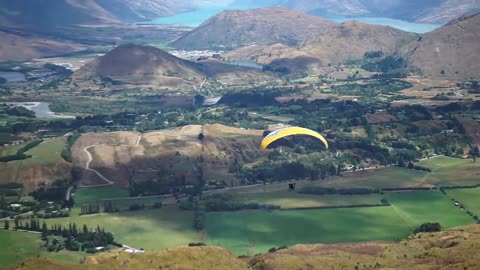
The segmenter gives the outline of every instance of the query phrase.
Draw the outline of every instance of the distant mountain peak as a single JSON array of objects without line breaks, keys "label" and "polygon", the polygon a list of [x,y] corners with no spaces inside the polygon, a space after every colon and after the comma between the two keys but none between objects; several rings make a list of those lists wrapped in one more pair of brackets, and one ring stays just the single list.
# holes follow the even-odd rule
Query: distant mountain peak
[{"label": "distant mountain peak", "polygon": [[173,47],[185,49],[233,49],[255,44],[272,45],[270,44],[280,43],[292,46],[300,44],[307,36],[318,34],[336,25],[335,22],[282,7],[270,7],[268,8],[260,8],[249,10],[231,10],[222,12],[210,18],[194,30],[186,34],[173,43]]}]

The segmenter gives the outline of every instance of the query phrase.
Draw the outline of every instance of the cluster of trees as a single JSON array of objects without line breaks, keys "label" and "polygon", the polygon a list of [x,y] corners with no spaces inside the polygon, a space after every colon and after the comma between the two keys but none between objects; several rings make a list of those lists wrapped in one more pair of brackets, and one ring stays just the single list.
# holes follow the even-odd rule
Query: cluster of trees
[{"label": "cluster of trees", "polygon": [[254,183],[258,181],[261,181],[265,183],[269,181],[282,181],[294,179],[310,178],[312,180],[324,179],[329,175],[336,175],[340,173],[341,168],[331,164],[316,164],[316,166],[302,161],[294,161],[292,162],[266,162],[256,165],[252,168],[246,168],[244,167],[240,168],[238,177],[247,182]]},{"label": "cluster of trees", "polygon": [[194,210],[198,207],[199,203],[203,204],[201,208],[208,212],[225,211],[236,211],[252,209],[266,209],[270,210],[279,209],[280,207],[272,205],[265,205],[257,203],[246,203],[235,200],[230,194],[215,194],[213,195],[205,196],[198,200],[193,200],[191,199],[180,202],[180,208],[186,210]]},{"label": "cluster of trees", "polygon": [[[107,247],[110,245],[114,244],[114,238],[112,234],[99,227],[90,230],[85,224],[81,229],[77,229],[77,225],[70,223],[68,227],[60,225],[52,225],[49,229],[44,221],[41,226],[38,219],[32,219],[29,221],[23,222],[19,219],[14,219],[14,230],[25,230],[38,232],[42,232],[42,239],[45,243],[45,246],[50,252],[54,251],[58,251],[64,248],[68,250],[75,251],[82,250],[91,253],[97,252],[96,247]],[[5,221],[4,229],[10,229],[9,221]],[[53,237],[53,241],[49,240]]]},{"label": "cluster of trees", "polygon": [[17,150],[16,154],[12,155],[9,155],[0,157],[0,162],[7,162],[26,159],[31,158],[31,155],[24,154],[26,153],[26,152],[42,143],[42,140],[38,140],[27,143],[25,146],[24,146],[18,150]]},{"label": "cluster of trees", "polygon": [[80,215],[84,215],[100,213],[101,210],[100,205],[98,202],[97,203],[93,203],[83,204],[81,206],[81,210]]},{"label": "cluster of trees", "polygon": [[429,232],[437,232],[441,231],[442,228],[440,224],[438,223],[424,223],[414,230],[414,233]]},{"label": "cluster of trees", "polygon": [[68,189],[68,182],[64,180],[56,180],[49,186],[43,186],[32,192],[29,194],[32,196],[39,202],[50,202],[48,201],[57,202],[63,202],[65,207],[72,207],[74,203],[73,200],[65,201],[65,195]]},{"label": "cluster of trees", "polygon": [[[80,206],[81,210],[80,215],[96,214],[101,212],[110,213],[119,212],[121,209],[116,205],[114,200],[104,200],[103,203],[103,209],[99,202],[85,203]],[[133,203],[126,208],[130,211],[137,211],[146,209],[148,206],[143,203]],[[159,201],[154,203],[150,206],[153,209],[157,209],[163,206],[162,202]]]},{"label": "cluster of trees", "polygon": [[73,160],[72,157],[71,149],[73,145],[76,141],[81,135],[79,132],[75,131],[72,135],[68,136],[67,140],[67,144],[65,148],[62,152],[61,155],[64,160],[68,162],[72,163]]}]

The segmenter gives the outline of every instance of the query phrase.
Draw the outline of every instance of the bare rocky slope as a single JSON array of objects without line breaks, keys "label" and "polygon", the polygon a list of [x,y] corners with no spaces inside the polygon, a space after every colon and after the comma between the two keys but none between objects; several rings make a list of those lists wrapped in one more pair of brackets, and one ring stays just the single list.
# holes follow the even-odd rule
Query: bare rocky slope
[{"label": "bare rocky slope", "polygon": [[184,35],[172,44],[175,48],[188,49],[233,49],[255,44],[265,45],[279,43],[291,46],[299,45],[306,37],[312,35],[317,35],[336,25],[336,23],[328,20],[284,8],[263,8],[259,9],[247,10],[242,11],[238,10],[227,11],[217,14],[192,31]]},{"label": "bare rocky slope", "polygon": [[86,48],[86,46],[73,43],[68,41],[55,39],[39,35],[26,33],[19,31],[13,31],[5,32],[0,30],[0,62],[4,61],[21,60],[27,60],[35,58],[59,55],[81,50]]},{"label": "bare rocky slope", "polygon": [[432,32],[423,35],[421,39],[411,44],[402,50],[402,54],[408,59],[412,67],[419,69],[425,76],[464,79],[480,79],[480,13],[460,18]]},{"label": "bare rocky slope", "polygon": [[307,269],[411,269],[415,270],[432,269],[480,269],[480,262],[477,255],[480,250],[480,225],[474,225],[466,227],[455,228],[443,232],[418,234],[398,243],[386,242],[370,242],[350,244],[308,245],[299,245],[264,255],[240,259],[224,249],[216,247],[180,247],[158,252],[147,252],[143,254],[129,254],[119,251],[108,252],[97,256],[88,257],[83,265],[58,262],[47,259],[32,259],[20,264],[2,268],[1,269],[41,270],[46,269],[141,269],[201,269],[222,270],[227,269],[238,270],[257,269],[274,270]]}]

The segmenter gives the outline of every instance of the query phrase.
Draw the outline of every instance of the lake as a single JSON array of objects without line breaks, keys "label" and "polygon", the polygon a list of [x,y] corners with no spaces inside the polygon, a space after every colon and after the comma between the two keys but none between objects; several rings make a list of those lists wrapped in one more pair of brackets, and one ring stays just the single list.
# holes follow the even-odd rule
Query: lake
[{"label": "lake", "polygon": [[66,115],[58,114],[50,110],[49,105],[49,103],[41,102],[4,102],[9,105],[14,105],[23,107],[34,112],[36,117],[39,118],[60,119],[74,119],[77,117]]},{"label": "lake", "polygon": [[165,17],[161,17],[148,22],[143,23],[150,24],[163,24],[192,26],[195,27],[201,24],[209,18],[220,12],[227,10],[243,10],[264,7],[270,6],[276,1],[260,0],[258,1],[246,1],[242,4],[239,3],[227,6],[223,5],[215,6],[210,6],[202,8],[189,12],[178,14],[171,16]]},{"label": "lake", "polygon": [[419,33],[425,33],[430,32],[442,26],[443,25],[437,24],[414,23],[396,19],[375,17],[356,17],[352,18],[327,18],[337,22],[343,22],[351,20],[359,21],[360,22],[369,24],[384,25],[390,26],[395,28],[410,32]]},{"label": "lake", "polygon": [[[166,25],[170,24],[175,25],[183,25],[195,27],[202,23],[212,16],[225,10],[230,10],[234,9],[241,10],[249,9],[254,7],[248,5],[229,7],[222,6],[203,8],[193,11],[172,16],[158,18],[149,22],[145,22],[148,24],[155,24]],[[375,17],[356,17],[352,18],[327,18],[337,22],[342,22],[350,20],[355,20],[361,22],[370,24],[387,25],[406,31],[418,33],[424,33],[432,31],[441,26],[442,25],[435,24],[413,23],[396,19]],[[256,7],[260,7],[265,6],[260,3]]]},{"label": "lake", "polygon": [[23,73],[17,72],[4,71],[0,71],[0,77],[6,79],[8,83],[9,82],[21,82],[26,80],[25,76]]}]

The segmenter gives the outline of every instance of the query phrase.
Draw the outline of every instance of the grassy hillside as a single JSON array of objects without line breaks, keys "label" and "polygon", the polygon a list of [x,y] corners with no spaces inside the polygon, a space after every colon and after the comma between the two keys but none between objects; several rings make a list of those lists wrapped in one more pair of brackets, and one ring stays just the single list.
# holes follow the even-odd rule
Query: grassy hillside
[{"label": "grassy hillside", "polygon": [[419,165],[432,169],[432,173],[427,176],[423,182],[440,186],[474,186],[480,184],[480,179],[478,176],[480,172],[480,162],[475,163],[470,159],[462,159],[447,157],[438,157],[419,162]]},{"label": "grassy hillside", "polygon": [[47,181],[51,181],[71,178],[70,170],[71,166],[63,160],[61,153],[66,144],[64,138],[57,138],[55,139],[47,140],[24,153],[33,157],[23,160],[13,161],[5,163],[0,163],[0,184],[13,183],[22,183],[24,186],[24,194],[34,190],[38,184]]}]

